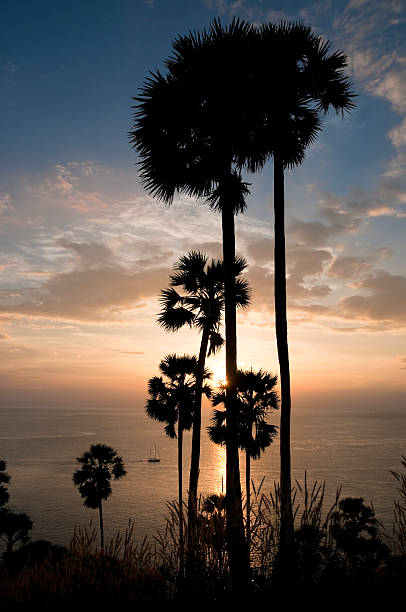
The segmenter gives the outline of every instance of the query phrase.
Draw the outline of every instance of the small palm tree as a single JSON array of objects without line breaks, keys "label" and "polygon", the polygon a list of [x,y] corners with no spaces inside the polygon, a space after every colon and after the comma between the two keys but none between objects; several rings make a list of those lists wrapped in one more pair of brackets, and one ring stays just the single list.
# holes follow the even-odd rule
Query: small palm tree
[{"label": "small palm tree", "polygon": [[[259,459],[263,451],[270,445],[277,434],[277,427],[266,422],[269,412],[278,408],[278,397],[274,389],[277,382],[277,377],[262,370],[255,372],[251,369],[246,371],[238,370],[237,379],[238,421],[238,433],[239,447],[245,452],[246,460],[246,525],[247,541],[250,545],[250,531],[251,527],[250,512],[251,466],[251,459]],[[226,411],[216,409],[211,420],[211,425],[208,429],[210,439],[217,444],[226,444],[227,440]],[[212,397],[213,407],[225,403],[224,387]]]},{"label": "small palm tree", "polygon": [[0,459],[0,507],[4,506],[8,502],[9,498],[9,494],[8,492],[7,485],[10,481],[11,477],[6,471],[7,464],[5,460]]},{"label": "small palm tree", "polygon": [[[183,431],[191,429],[193,421],[193,412],[195,401],[197,366],[198,362],[195,356],[171,354],[165,357],[159,364],[161,376],[152,377],[148,383],[148,390],[149,398],[146,404],[146,412],[149,417],[165,424],[165,433],[171,438],[178,438],[178,494],[179,516],[179,556],[180,560],[179,569],[180,578],[183,579],[184,565],[183,493]],[[203,385],[202,392],[210,396],[210,387]],[[211,375],[206,369],[203,374],[203,380],[210,378]]]},{"label": "small palm tree", "polygon": [[[209,263],[207,256],[200,252],[191,252],[181,258],[174,266],[174,273],[170,277],[170,286],[161,292],[161,300],[162,308],[158,318],[159,324],[169,331],[176,331],[186,325],[196,328],[201,334],[201,339],[196,374],[195,401],[193,413],[193,426],[188,505],[188,521],[190,530],[196,518],[197,510],[197,494],[199,474],[201,425],[201,407],[203,380],[206,358],[220,349],[224,342],[220,331],[221,319],[224,308],[224,272],[222,262],[213,260]],[[247,282],[239,277],[247,265],[243,258],[237,258],[234,267],[235,279],[236,307],[245,308],[249,303],[249,290]]]},{"label": "small palm tree", "polygon": [[124,468],[122,459],[113,448],[107,445],[99,443],[91,446],[89,451],[87,451],[81,456],[76,459],[83,466],[73,474],[73,479],[74,485],[78,488],[79,492],[84,499],[84,505],[90,508],[99,510],[100,536],[100,541],[101,549],[104,550],[104,532],[102,506],[102,500],[106,500],[112,494],[111,479],[112,477],[116,480],[125,476],[127,472]]}]

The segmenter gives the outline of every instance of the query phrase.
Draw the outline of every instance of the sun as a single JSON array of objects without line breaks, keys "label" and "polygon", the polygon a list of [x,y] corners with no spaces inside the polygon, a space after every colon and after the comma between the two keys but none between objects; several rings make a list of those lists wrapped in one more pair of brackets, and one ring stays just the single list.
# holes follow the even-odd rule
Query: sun
[{"label": "sun", "polygon": [[226,373],[225,364],[218,362],[213,361],[209,366],[209,368],[212,372],[211,383],[213,387],[219,387],[226,384]]}]

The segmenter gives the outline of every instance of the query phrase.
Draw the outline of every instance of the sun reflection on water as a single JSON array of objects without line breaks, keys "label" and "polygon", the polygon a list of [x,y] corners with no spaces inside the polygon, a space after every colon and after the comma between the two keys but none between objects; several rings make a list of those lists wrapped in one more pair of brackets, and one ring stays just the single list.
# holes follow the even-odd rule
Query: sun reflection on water
[{"label": "sun reflection on water", "polygon": [[225,493],[226,487],[226,451],[224,447],[218,446],[213,445],[213,453],[212,460],[214,471],[214,486],[215,488],[214,493],[218,494]]}]

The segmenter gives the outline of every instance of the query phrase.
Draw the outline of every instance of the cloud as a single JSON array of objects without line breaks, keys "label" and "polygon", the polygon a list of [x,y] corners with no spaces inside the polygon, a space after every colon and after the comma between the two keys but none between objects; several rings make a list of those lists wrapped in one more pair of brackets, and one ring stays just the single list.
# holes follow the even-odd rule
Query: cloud
[{"label": "cloud", "polygon": [[10,194],[0,194],[0,215],[3,215],[8,213],[12,211],[13,208]]},{"label": "cloud", "polygon": [[0,331],[0,340],[8,340],[9,338],[9,336],[3,332]]},{"label": "cloud", "polygon": [[401,369],[405,369],[406,371],[406,356],[402,356],[404,357],[398,357],[398,361],[399,361],[401,365],[400,364]]},{"label": "cloud", "polygon": [[274,242],[272,238],[267,238],[263,237],[263,238],[249,240],[246,245],[248,257],[253,259],[258,265],[264,265],[273,262],[274,254]]},{"label": "cloud", "polygon": [[[353,75],[358,87],[363,86],[366,91],[375,96],[388,100],[396,112],[405,115],[406,111],[406,62],[404,38],[405,6],[404,2],[400,0],[382,0],[378,2],[358,0],[350,0],[345,9],[334,21],[334,27],[340,47],[344,48],[349,60],[349,72]],[[403,120],[402,123],[391,130],[388,135],[395,147],[400,147],[406,143],[405,124]]]},{"label": "cloud", "polygon": [[397,155],[391,160],[386,171],[384,176],[388,176],[393,178],[397,178],[397,179],[406,177],[406,152],[398,151]]},{"label": "cloud", "polygon": [[[323,298],[330,294],[331,288],[328,284],[318,281],[324,272],[326,265],[330,260],[332,256],[329,251],[303,248],[288,248],[287,253],[288,272],[287,285],[287,292],[290,304],[297,305],[299,300],[307,300],[317,298]],[[258,259],[250,265],[246,276],[252,290],[252,298],[251,309],[259,311],[273,311],[274,305],[274,274],[272,269],[264,264],[273,262],[273,254],[270,250],[271,258],[265,256],[260,248]],[[259,245],[263,244],[259,240]],[[251,251],[255,252],[256,248]]]},{"label": "cloud", "polygon": [[[100,213],[106,210],[112,202],[98,191],[86,191],[81,188],[80,177],[89,177],[93,175],[89,170],[89,164],[86,171],[83,166],[78,167],[72,164],[68,167],[60,164],[54,166],[53,171],[41,180],[32,184],[27,185],[26,189],[40,205],[43,208],[53,207],[66,208],[77,213],[86,214]],[[73,171],[74,170],[79,171],[79,175]]]},{"label": "cloud", "polygon": [[252,291],[251,307],[252,309],[260,312],[267,311],[273,312],[274,304],[274,275],[268,268],[255,265],[249,267],[246,277]]},{"label": "cloud", "polygon": [[143,351],[126,351],[118,349],[111,349],[115,352],[118,352],[123,354],[138,355],[145,355],[145,352]]},{"label": "cloud", "polygon": [[287,287],[290,300],[296,300],[300,298],[318,298],[325,297],[331,293],[331,289],[329,285],[325,283],[319,283],[318,279],[323,273],[326,263],[330,261],[332,257],[330,251],[301,248],[291,248],[287,250],[288,270],[288,276]]},{"label": "cloud", "polygon": [[374,91],[376,95],[386,98],[391,104],[395,111],[402,114],[406,112],[406,57],[398,57],[395,64],[395,68],[388,72],[386,74],[375,87]]},{"label": "cloud", "polygon": [[371,274],[357,284],[357,288],[366,293],[349,296],[342,299],[339,303],[337,309],[338,316],[347,319],[380,322],[385,322],[393,327],[406,325],[406,277],[398,275],[393,275],[383,270],[377,270]]},{"label": "cloud", "polygon": [[113,255],[106,246],[95,244],[64,244],[65,248],[71,249],[77,256],[75,267],[70,271],[53,274],[44,284],[37,288],[21,290],[13,293],[6,291],[0,292],[0,312],[9,315],[70,321],[93,322],[104,322],[118,320],[123,312],[142,306],[146,300],[157,295],[162,287],[166,285],[169,271],[167,267],[148,268],[132,271],[113,262]]},{"label": "cloud", "polygon": [[371,217],[391,216],[396,217],[405,217],[406,211],[404,204],[406,200],[406,188],[393,177],[388,177],[380,182],[373,193],[368,193],[358,188],[352,190],[349,196],[339,197],[327,192],[322,192],[319,202],[320,215],[328,222],[330,235],[342,233],[355,233],[360,229],[365,220]]},{"label": "cloud", "polygon": [[293,243],[297,243],[301,245],[313,246],[315,247],[320,246],[324,246],[327,242],[330,236],[336,232],[330,227],[319,221],[305,221],[297,219],[291,219],[288,224],[287,229],[287,234],[289,238]]},{"label": "cloud", "polygon": [[[372,89],[376,96],[383,97],[389,101],[396,112],[404,116],[406,113],[406,56],[402,57],[397,57],[395,61],[395,67],[386,74]],[[390,130],[388,136],[396,148],[400,148],[406,144],[406,117],[404,117],[401,123]]]},{"label": "cloud", "polygon": [[397,149],[405,145],[406,145],[406,117],[402,122],[402,123],[395,127],[390,131],[388,135],[393,144]]},{"label": "cloud", "polygon": [[363,275],[369,272],[372,266],[371,262],[361,257],[351,256],[344,256],[342,257],[338,257],[333,261],[328,270],[328,275],[334,278],[346,280],[358,279]]}]

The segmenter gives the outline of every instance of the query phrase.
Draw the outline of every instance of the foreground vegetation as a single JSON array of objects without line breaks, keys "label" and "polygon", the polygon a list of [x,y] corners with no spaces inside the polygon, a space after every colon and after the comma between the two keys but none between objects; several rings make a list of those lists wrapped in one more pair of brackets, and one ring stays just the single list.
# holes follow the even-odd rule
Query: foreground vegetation
[{"label": "foreground vegetation", "polygon": [[[0,606],[2,610],[30,609],[34,606],[44,609],[100,609],[142,609],[153,604],[180,605],[198,601],[199,605],[230,602],[231,596],[230,578],[226,542],[225,498],[222,494],[199,499],[198,516],[198,529],[193,529],[193,565],[187,564],[185,580],[179,580],[179,516],[184,517],[184,542],[188,543],[187,512],[180,513],[177,502],[168,504],[169,515],[165,530],[140,543],[135,543],[134,533],[135,525],[131,521],[124,535],[119,535],[103,550],[98,548],[97,530],[76,530],[68,549],[42,541],[25,544],[10,554],[4,554],[0,570]],[[400,497],[395,503],[393,531],[386,532],[375,516],[373,508],[365,504],[362,498],[341,498],[339,489],[332,505],[326,502],[324,485],[297,482],[292,494],[295,519],[295,563],[291,565],[290,585],[300,597],[313,595],[334,597],[336,602],[356,592],[364,599],[381,595],[389,596],[402,589],[406,575],[406,472],[398,474]],[[270,492],[264,492],[263,483],[258,487],[253,486],[251,503],[251,526],[250,549],[251,565],[249,586],[245,594],[252,604],[270,602],[282,595],[278,569],[278,556],[280,525],[280,492],[277,486]],[[406,470],[406,457],[401,463]]]}]

